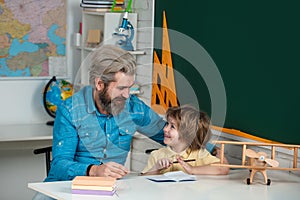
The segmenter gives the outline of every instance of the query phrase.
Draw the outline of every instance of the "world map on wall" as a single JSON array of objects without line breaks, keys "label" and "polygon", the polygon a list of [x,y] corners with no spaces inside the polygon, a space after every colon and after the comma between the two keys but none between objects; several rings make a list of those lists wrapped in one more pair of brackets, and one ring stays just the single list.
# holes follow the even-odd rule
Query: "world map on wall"
[{"label": "world map on wall", "polygon": [[49,58],[65,58],[66,18],[66,5],[65,0],[0,0],[0,77],[40,77],[52,75],[49,72]]}]

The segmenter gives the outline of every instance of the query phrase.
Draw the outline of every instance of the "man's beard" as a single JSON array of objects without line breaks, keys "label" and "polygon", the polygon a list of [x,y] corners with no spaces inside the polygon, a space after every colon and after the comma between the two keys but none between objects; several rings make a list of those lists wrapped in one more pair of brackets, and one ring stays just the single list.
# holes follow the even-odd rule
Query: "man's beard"
[{"label": "man's beard", "polygon": [[107,87],[106,87],[101,91],[99,92],[98,97],[98,102],[102,109],[107,112],[113,115],[117,115],[124,109],[126,98],[122,97],[117,97],[111,100],[111,99],[108,94],[107,89]]}]

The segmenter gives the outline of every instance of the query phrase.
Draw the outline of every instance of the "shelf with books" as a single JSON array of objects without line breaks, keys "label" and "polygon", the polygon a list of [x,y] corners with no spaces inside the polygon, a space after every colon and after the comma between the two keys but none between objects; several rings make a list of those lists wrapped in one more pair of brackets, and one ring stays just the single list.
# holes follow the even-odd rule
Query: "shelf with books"
[{"label": "shelf with books", "polygon": [[80,6],[84,9],[94,12],[107,12],[111,11],[116,12],[121,12],[125,11],[124,5],[125,7],[124,0],[86,0],[82,0],[80,4]]},{"label": "shelf with books", "polygon": [[[109,12],[94,12],[83,10],[86,8],[82,8],[82,26],[81,45],[76,49],[80,49],[81,53],[81,61],[83,62],[90,52],[94,49],[100,44],[107,44],[120,45],[121,48],[123,48],[120,44],[122,43],[126,34],[130,35],[132,30],[126,30],[120,34],[121,33],[117,32],[122,21],[124,13]],[[136,51],[136,42],[137,34],[134,32],[133,37],[130,37],[131,41],[130,41],[133,51],[128,51],[134,55],[146,55],[145,51]],[[137,13],[128,13],[128,19],[133,27],[135,32],[137,27]],[[83,68],[85,69],[81,69],[81,84],[88,84],[88,69]]]}]

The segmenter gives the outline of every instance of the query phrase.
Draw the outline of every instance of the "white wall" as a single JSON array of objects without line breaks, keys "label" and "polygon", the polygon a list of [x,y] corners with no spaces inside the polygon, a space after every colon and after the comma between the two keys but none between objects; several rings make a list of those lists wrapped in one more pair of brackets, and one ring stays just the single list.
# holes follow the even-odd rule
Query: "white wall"
[{"label": "white wall", "polygon": [[137,50],[141,50],[147,53],[144,55],[139,55],[136,57],[138,66],[137,71],[136,79],[138,83],[146,84],[142,88],[143,94],[138,96],[147,104],[150,105],[151,101],[152,87],[152,73],[153,53],[154,23],[154,8],[155,8],[154,4],[155,0],[134,0],[133,3],[133,12],[138,13],[138,19],[137,40]]},{"label": "white wall", "polygon": [[0,108],[1,112],[0,117],[0,124],[12,124],[19,123],[23,124],[34,123],[43,123],[50,119],[51,119],[46,112],[43,107],[42,100],[42,94],[43,88],[47,82],[47,80],[34,80],[30,79],[26,80],[18,79],[20,80],[0,80],[0,92],[1,90]]},{"label": "white wall", "polygon": [[[30,182],[42,181],[46,177],[45,166],[45,159],[44,155],[33,155],[33,149],[51,145],[51,140],[41,140],[43,141],[29,142],[0,142],[0,195],[0,200],[8,200],[12,199],[17,200],[31,200],[35,192],[27,188],[27,183]],[[47,78],[33,79],[28,78],[18,79],[6,79],[0,78],[0,90],[1,94],[0,103],[0,130],[2,125],[11,124],[20,124],[43,123],[52,119],[46,112],[43,107],[42,100],[42,92],[45,85],[51,77]],[[76,74],[78,66],[80,66],[80,56],[75,56],[81,52],[72,47],[72,37],[73,33],[78,32],[79,23],[81,20],[81,10],[79,6],[81,0],[67,0],[68,4],[67,13],[67,19],[68,23],[67,28],[67,38],[66,53],[68,57],[68,72],[71,82],[74,74]]]}]

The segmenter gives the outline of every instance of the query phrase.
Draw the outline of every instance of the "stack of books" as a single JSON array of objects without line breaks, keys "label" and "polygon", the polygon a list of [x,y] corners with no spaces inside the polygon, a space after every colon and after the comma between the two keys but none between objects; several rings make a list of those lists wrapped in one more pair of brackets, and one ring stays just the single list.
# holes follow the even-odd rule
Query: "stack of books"
[{"label": "stack of books", "polygon": [[124,0],[82,0],[80,4],[81,7],[86,11],[95,11],[102,12],[115,11],[119,11],[123,10],[124,4]]},{"label": "stack of books", "polygon": [[72,194],[79,194],[92,195],[96,195],[113,196],[116,191],[116,179],[111,177],[102,177],[82,176],[77,176],[73,179],[72,184]]}]

